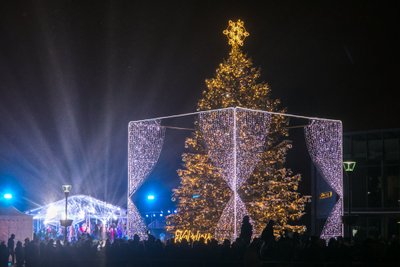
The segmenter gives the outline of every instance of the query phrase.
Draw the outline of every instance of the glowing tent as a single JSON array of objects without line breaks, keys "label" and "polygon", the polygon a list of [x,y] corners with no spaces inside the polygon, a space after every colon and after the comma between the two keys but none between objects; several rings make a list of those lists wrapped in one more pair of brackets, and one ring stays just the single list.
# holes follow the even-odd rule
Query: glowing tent
[{"label": "glowing tent", "polygon": [[[114,220],[114,221],[126,217],[126,210],[86,195],[76,195],[68,197],[68,219],[73,219],[73,225],[92,220],[100,221],[104,223]],[[61,219],[65,219],[65,199],[60,200],[41,207],[27,211],[26,214],[32,215],[35,222],[35,228],[39,228],[42,225],[59,225]]]}]

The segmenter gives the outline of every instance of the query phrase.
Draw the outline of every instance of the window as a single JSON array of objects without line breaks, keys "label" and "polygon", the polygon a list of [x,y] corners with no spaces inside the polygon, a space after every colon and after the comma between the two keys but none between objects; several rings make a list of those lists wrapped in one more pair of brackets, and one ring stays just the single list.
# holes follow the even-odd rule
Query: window
[{"label": "window", "polygon": [[377,207],[382,207],[382,177],[381,170],[380,166],[374,166],[372,167],[368,167],[367,182],[367,195],[368,207],[379,208]]},{"label": "window", "polygon": [[400,207],[400,201],[399,203],[400,197],[400,172],[398,164],[397,166],[386,166],[384,170],[385,180],[385,185],[384,183],[385,188],[384,193],[385,191],[385,208],[395,208]]},{"label": "window", "polygon": [[345,173],[344,181],[345,191],[345,209],[347,210],[348,189],[347,178],[349,178],[351,182],[351,203],[352,209],[357,210],[364,210],[367,206],[367,184],[366,180],[367,174],[367,168],[361,166],[357,166],[354,172]]},{"label": "window", "polygon": [[371,238],[377,239],[382,233],[381,232],[381,228],[382,218],[378,217],[368,217],[367,220],[367,236]]},{"label": "window", "polygon": [[351,143],[351,137],[344,137],[343,140],[343,157],[346,159],[350,159],[352,158]]},{"label": "window", "polygon": [[368,140],[368,159],[382,159],[383,155],[383,143],[381,139],[371,139],[373,140]]},{"label": "window", "polygon": [[389,138],[384,140],[384,144],[385,160],[391,161],[392,160],[398,160],[399,158],[400,149],[399,146],[399,139],[397,138]]},{"label": "window", "polygon": [[353,154],[355,159],[365,159],[367,156],[367,152],[366,141],[362,139],[353,139]]}]

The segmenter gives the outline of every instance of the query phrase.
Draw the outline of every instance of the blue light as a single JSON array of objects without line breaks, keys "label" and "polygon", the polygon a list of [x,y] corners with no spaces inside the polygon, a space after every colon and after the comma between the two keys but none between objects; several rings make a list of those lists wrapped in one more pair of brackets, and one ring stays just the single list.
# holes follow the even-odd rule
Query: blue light
[{"label": "blue light", "polygon": [[169,210],[166,212],[171,213],[171,211]]},{"label": "blue light", "polygon": [[145,215],[148,219],[149,215],[148,214]]},{"label": "blue light", "polygon": [[177,210],[174,210],[174,213],[177,213]]},{"label": "blue light", "polygon": [[155,196],[151,194],[149,195],[147,195],[147,199],[150,200],[154,200],[155,198]]},{"label": "blue light", "polygon": [[198,194],[193,194],[192,197],[193,199],[198,198],[201,196]]},{"label": "blue light", "polygon": [[7,199],[12,199],[12,197],[13,197],[11,193],[6,193],[5,195],[4,193],[4,198]]},{"label": "blue light", "polygon": [[161,212],[160,217],[163,217],[163,214]]}]

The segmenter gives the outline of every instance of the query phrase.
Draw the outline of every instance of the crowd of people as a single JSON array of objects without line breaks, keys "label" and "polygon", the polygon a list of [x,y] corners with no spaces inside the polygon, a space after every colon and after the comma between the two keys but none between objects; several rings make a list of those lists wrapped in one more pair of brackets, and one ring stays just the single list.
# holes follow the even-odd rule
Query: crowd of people
[{"label": "crowd of people", "polygon": [[[124,237],[126,234],[126,225],[120,222],[116,223],[111,223],[107,225],[100,223],[90,223],[90,221],[87,223],[85,222],[79,225],[77,224],[72,226],[68,228],[68,241],[74,243],[79,239],[84,238],[89,235],[94,239],[101,240],[111,239],[110,240],[125,238]],[[36,230],[36,235],[39,239],[43,240],[58,239],[63,239],[64,235],[64,227],[57,226],[53,226],[48,224]]]},{"label": "crowd of people", "polygon": [[273,235],[273,223],[268,224],[260,237],[251,239],[252,235],[252,228],[248,220],[244,219],[239,237],[232,243],[227,239],[220,245],[215,239],[206,243],[202,240],[195,241],[183,240],[176,244],[172,238],[164,243],[150,235],[147,240],[141,240],[136,234],[132,240],[116,239],[112,242],[108,239],[103,246],[92,238],[81,239],[74,243],[62,244],[62,240],[55,240],[51,239],[42,241],[36,238],[32,240],[26,239],[23,245],[19,240],[15,245],[15,236],[11,235],[7,243],[3,242],[0,245],[0,267],[7,266],[9,260],[17,266],[33,267],[94,266],[230,266],[344,266],[353,264],[375,266],[400,266],[400,246],[398,238],[385,241],[378,238],[370,238],[362,241],[358,240],[354,242],[342,237],[333,238],[327,242],[317,237],[311,237],[290,233],[276,240]]}]

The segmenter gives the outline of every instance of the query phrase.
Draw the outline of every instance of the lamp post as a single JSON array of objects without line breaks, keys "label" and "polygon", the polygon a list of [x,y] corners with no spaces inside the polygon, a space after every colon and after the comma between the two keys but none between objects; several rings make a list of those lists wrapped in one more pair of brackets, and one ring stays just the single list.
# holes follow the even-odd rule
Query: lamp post
[{"label": "lamp post", "polygon": [[62,185],[62,188],[65,195],[65,218],[64,220],[60,219],[61,225],[65,227],[64,236],[64,244],[68,243],[67,242],[67,227],[71,225],[72,224],[72,220],[68,220],[67,215],[68,197],[69,194],[73,186],[65,184],[67,185]]},{"label": "lamp post", "polygon": [[343,164],[344,170],[346,174],[347,181],[348,195],[348,213],[346,222],[347,222],[348,233],[351,241],[352,238],[351,225],[352,218],[351,217],[351,200],[352,196],[351,187],[350,177],[349,173],[353,172],[355,168],[356,164],[356,162],[354,161],[344,161]]}]

